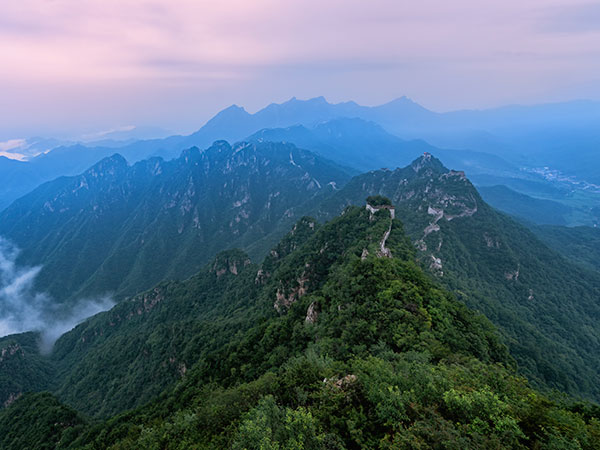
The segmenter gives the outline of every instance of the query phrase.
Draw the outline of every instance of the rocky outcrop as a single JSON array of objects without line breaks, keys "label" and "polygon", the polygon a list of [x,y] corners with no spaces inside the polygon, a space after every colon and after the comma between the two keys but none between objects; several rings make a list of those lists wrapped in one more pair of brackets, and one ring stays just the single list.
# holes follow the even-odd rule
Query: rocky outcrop
[{"label": "rocky outcrop", "polygon": [[520,267],[517,267],[517,269],[513,271],[505,272],[504,275],[505,279],[509,281],[518,281],[520,273]]},{"label": "rocky outcrop", "polygon": [[13,392],[15,393],[10,393],[6,400],[4,401],[3,406],[5,409],[17,400],[22,396],[22,392]]},{"label": "rocky outcrop", "polygon": [[305,322],[311,324],[315,323],[318,317],[318,311],[316,302],[312,302],[309,306],[307,310],[307,313],[305,318]]},{"label": "rocky outcrop", "polygon": [[341,378],[325,378],[322,382],[328,385],[332,388],[340,390],[345,390],[355,384],[357,380],[357,376],[353,374],[349,374]]},{"label": "rocky outcrop", "polygon": [[20,345],[16,343],[12,344],[10,344],[6,347],[4,347],[0,352],[0,363],[8,359],[16,354],[20,355],[24,355],[24,352]]},{"label": "rocky outcrop", "polygon": [[500,248],[500,243],[496,237],[496,239],[491,236],[487,233],[484,233],[483,236],[485,241],[488,248],[496,248],[496,249]]},{"label": "rocky outcrop", "polygon": [[241,252],[233,250],[234,251],[226,251],[216,256],[212,270],[216,275],[218,279],[228,273],[235,275],[238,275],[242,269],[251,263],[250,259],[246,255]]},{"label": "rocky outcrop", "polygon": [[442,263],[442,262],[441,258],[435,257],[434,255],[430,255],[432,260],[429,267],[431,271],[435,273],[440,276],[443,276]]},{"label": "rocky outcrop", "polygon": [[309,279],[305,271],[296,281],[296,285],[288,294],[286,289],[281,282],[276,292],[276,300],[273,307],[280,313],[290,308],[296,301],[307,293]]}]

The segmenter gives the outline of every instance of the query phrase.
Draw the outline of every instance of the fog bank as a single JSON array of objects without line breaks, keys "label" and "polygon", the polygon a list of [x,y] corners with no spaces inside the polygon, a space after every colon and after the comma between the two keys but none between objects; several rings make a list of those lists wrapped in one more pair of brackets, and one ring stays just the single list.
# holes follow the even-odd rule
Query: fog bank
[{"label": "fog bank", "polygon": [[4,238],[0,237],[0,337],[28,331],[36,331],[40,333],[40,352],[49,353],[57,339],[62,335],[90,316],[109,309],[114,305],[114,301],[108,296],[89,299],[81,299],[67,306],[57,304],[48,294],[36,291],[34,287],[35,279],[41,268],[40,266],[33,267],[21,266],[17,264],[18,249]]}]

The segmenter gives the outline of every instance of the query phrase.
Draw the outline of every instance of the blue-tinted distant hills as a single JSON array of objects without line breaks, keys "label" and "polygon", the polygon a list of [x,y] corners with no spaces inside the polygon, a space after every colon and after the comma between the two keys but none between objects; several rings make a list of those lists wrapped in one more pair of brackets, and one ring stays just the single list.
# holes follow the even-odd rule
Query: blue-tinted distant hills
[{"label": "blue-tinted distant hills", "polygon": [[289,144],[262,143],[258,144],[241,143],[231,146],[226,141],[217,141],[210,148],[200,151],[196,146],[183,151],[180,157],[167,161],[160,158],[150,158],[131,165],[118,153],[106,158],[75,177],[61,177],[42,185],[13,203],[0,214],[0,234],[21,248],[19,263],[43,266],[37,278],[37,286],[59,301],[112,292],[119,298],[150,287],[164,278],[189,277],[219,251],[235,246],[259,252],[271,243],[258,241],[270,234],[280,238],[279,228],[286,230],[326,193],[343,186],[351,178],[346,170],[312,153]]},{"label": "blue-tinted distant hills", "polygon": [[573,143],[569,157],[573,162],[588,154],[588,146],[596,146],[598,134],[596,125],[600,120],[600,103],[591,101],[577,101],[526,106],[511,106],[482,110],[467,110],[439,113],[431,111],[405,97],[375,107],[361,106],[354,102],[328,103],[322,96],[307,100],[299,100],[295,98],[281,104],[272,104],[253,114],[235,105],[220,112],[203,127],[189,137],[194,145],[208,145],[218,137],[235,141],[264,128],[283,128],[295,125],[313,126],[319,122],[342,118],[358,118],[377,123],[388,132],[406,139],[422,139],[435,146],[446,148],[468,149],[496,154],[507,160],[552,166],[560,160],[561,165],[553,168],[567,172],[580,166],[574,163],[570,164],[560,158],[569,142]]},{"label": "blue-tinted distant hills", "polygon": [[317,123],[313,126],[296,125],[291,127],[263,129],[246,139],[253,141],[277,141],[292,142],[296,145],[313,151],[340,164],[349,166],[359,171],[378,169],[383,167],[390,168],[403,167],[426,152],[436,154],[445,165],[456,169],[469,171],[469,175],[483,173],[506,174],[514,173],[518,168],[497,156],[485,153],[465,150],[453,150],[437,148],[420,139],[404,140],[387,132],[377,123],[356,118],[339,118]]},{"label": "blue-tinted distant hills", "polygon": [[393,124],[404,123],[407,127],[416,125],[420,122],[427,122],[434,121],[438,114],[426,109],[404,97],[382,105],[373,107],[361,106],[354,102],[346,102],[334,104],[326,101],[324,97],[318,97],[307,100],[299,100],[295,98],[280,104],[272,104],[253,114],[249,113],[244,109],[234,105],[220,112],[203,127],[189,137],[198,145],[210,143],[218,136],[234,141],[239,140],[259,130],[267,128],[283,128],[295,125],[300,125],[312,127],[320,122],[343,118],[358,118],[380,124],[389,131],[393,129]]},{"label": "blue-tinted distant hills", "polygon": [[500,210],[538,224],[570,225],[583,223],[591,225],[597,222],[595,214],[590,210],[584,198],[598,202],[598,196],[583,189],[574,192],[574,185],[565,181],[545,179],[542,175],[526,171],[494,154],[483,152],[437,148],[422,140],[404,140],[387,132],[376,123],[359,119],[340,118],[318,123],[313,126],[297,125],[285,128],[264,129],[247,138],[257,142],[272,141],[292,142],[300,147],[308,149],[336,162],[362,172],[384,168],[394,169],[405,166],[425,152],[436,155],[449,168],[465,171],[481,191],[488,203]]},{"label": "blue-tinted distant hills", "polygon": [[[220,138],[233,143],[249,137],[266,140],[285,140],[313,150],[357,170],[405,165],[424,151],[434,152],[449,167],[467,172],[478,185],[505,185],[528,196],[542,191],[551,192],[549,200],[576,202],[575,207],[600,207],[598,196],[590,194],[600,182],[599,131],[596,126],[600,118],[600,102],[578,101],[528,106],[512,106],[483,110],[468,110],[440,113],[431,111],[405,97],[377,106],[363,106],[353,102],[329,103],[323,96],[307,100],[291,99],[280,104],[273,103],[253,114],[236,105],[223,109],[197,131],[187,136],[177,135],[154,139],[131,140],[131,133],[117,131],[101,142],[60,146],[27,162],[9,170],[0,165],[0,210],[41,183],[63,175],[75,175],[118,150],[130,163],[157,156],[167,160],[178,157],[182,149],[194,146],[204,149]],[[592,224],[584,214],[579,216],[577,224]],[[520,186],[536,184],[535,192]],[[548,167],[548,173],[531,172],[544,167]],[[578,198],[574,200],[571,191],[577,191]],[[124,141],[114,140],[129,137]]]},{"label": "blue-tinted distant hills", "polygon": [[567,225],[569,221],[569,216],[572,212],[572,208],[561,203],[549,200],[535,198],[515,191],[503,185],[496,186],[479,186],[478,190],[483,199],[488,203],[498,209],[515,216],[536,224],[561,225]]}]

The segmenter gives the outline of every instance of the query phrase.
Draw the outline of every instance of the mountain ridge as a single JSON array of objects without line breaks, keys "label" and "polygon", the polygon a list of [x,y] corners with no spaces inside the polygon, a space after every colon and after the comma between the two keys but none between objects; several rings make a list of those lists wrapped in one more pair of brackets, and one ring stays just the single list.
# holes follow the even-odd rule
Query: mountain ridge
[{"label": "mountain ridge", "polygon": [[[297,448],[300,443],[308,448],[400,448],[416,444],[432,449],[456,443],[461,449],[555,447],[567,442],[588,450],[594,448],[600,414],[596,406],[567,399],[555,400],[537,391],[515,374],[511,359],[492,325],[444,290],[414,262],[415,250],[402,231],[402,223],[391,215],[391,200],[374,196],[368,206],[352,206],[330,222],[319,226],[309,217],[302,218],[258,266],[246,262],[248,257],[236,250],[221,254],[188,281],[163,283],[78,326],[57,342],[58,371],[68,369],[57,392],[64,404],[48,393],[26,393],[0,412],[0,444],[10,450],[49,441],[61,448],[150,448],[154,447],[247,448]],[[389,255],[379,254],[380,241],[385,232]],[[90,420],[69,405],[74,405],[96,416]],[[283,295],[288,302],[277,310],[275,306]],[[112,362],[111,370],[97,370]]]},{"label": "mountain ridge", "polygon": [[[304,100],[292,99],[282,104],[272,104],[252,114],[237,106],[220,111],[202,127],[188,136],[176,135],[160,139],[140,140],[125,145],[101,147],[94,143],[56,148],[27,162],[27,168],[19,169],[18,184],[0,170],[0,210],[41,183],[63,175],[76,175],[100,159],[117,151],[130,161],[135,162],[153,156],[160,156],[167,160],[179,157],[181,149],[193,146],[208,147],[215,140],[223,139],[234,142],[241,140],[263,129],[301,125],[310,126],[323,121],[343,118],[358,118],[379,123],[387,132],[407,140],[421,139],[436,147],[466,150],[494,155],[520,167],[524,165],[534,169],[547,166],[554,170],[560,169],[568,175],[578,179],[598,184],[595,173],[591,168],[596,167],[595,150],[598,139],[597,133],[589,126],[600,117],[600,105],[596,102],[572,102],[552,104],[439,113],[433,112],[404,97],[373,107],[361,106],[355,102],[329,103],[323,98]],[[529,195],[518,188],[518,182],[508,186]],[[562,156],[567,149],[571,155],[568,159]],[[574,147],[578,148],[576,153],[569,151]],[[524,120],[534,114],[535,119]],[[455,166],[460,170],[467,167]]]},{"label": "mountain ridge", "polygon": [[[594,324],[595,317],[600,317],[600,309],[595,299],[600,295],[600,278],[597,272],[584,269],[568,261],[542,243],[525,227],[486,204],[464,174],[459,171],[449,171],[435,158],[425,155],[410,166],[393,170],[376,170],[357,176],[323,203],[313,214],[323,221],[361,199],[373,194],[389,197],[396,209],[396,215],[404,222],[406,232],[419,252],[418,260],[448,289],[465,298],[468,306],[483,313],[500,328],[513,355],[528,378],[539,385],[549,385],[565,391],[594,398],[599,395],[592,381],[600,376],[600,360],[591,361],[590,356],[595,351],[587,345],[596,341],[600,330]],[[545,356],[536,351],[540,347],[545,349]],[[561,310],[570,311],[566,316]]]},{"label": "mountain ridge", "polygon": [[[594,345],[600,332],[593,318],[600,315],[595,299],[600,286],[598,275],[562,258],[515,221],[488,206],[463,172],[449,170],[432,154],[424,154],[407,167],[390,170],[376,170],[351,178],[345,171],[289,144],[252,143],[230,145],[220,140],[209,151],[187,150],[179,160],[165,162],[159,159],[147,160],[127,169],[134,178],[122,185],[106,185],[117,193],[109,197],[117,203],[85,213],[76,228],[66,224],[63,233],[71,237],[71,247],[63,247],[61,234],[39,237],[29,235],[39,216],[23,214],[27,203],[15,205],[1,215],[0,226],[10,225],[20,244],[25,241],[34,247],[24,249],[23,256],[31,258],[37,250],[39,260],[25,260],[30,266],[42,263],[46,251],[64,265],[65,255],[78,254],[85,248],[86,264],[71,264],[72,279],[67,278],[65,267],[52,264],[40,275],[41,285],[53,283],[57,291],[71,285],[74,293],[103,292],[115,286],[122,299],[164,279],[187,277],[220,250],[239,246],[258,259],[276,244],[296,218],[309,213],[321,221],[335,217],[348,206],[362,203],[369,196],[382,195],[391,199],[423,267],[471,307],[485,313],[502,331],[523,372],[538,386],[551,387],[591,398],[598,396],[595,380],[600,376],[600,365]],[[55,219],[66,205],[48,203],[56,212],[48,212],[46,203],[56,197],[47,185],[40,193],[36,208]],[[101,219],[124,224],[111,238],[96,232]],[[123,196],[132,183],[141,186],[136,195]],[[65,192],[76,196],[82,181],[73,183]],[[214,170],[205,185],[204,168]],[[339,184],[331,179],[331,169],[339,175]],[[57,180],[60,189],[65,189],[68,179]],[[89,273],[91,261],[96,261],[95,270]],[[543,346],[547,354],[536,351]],[[285,174],[296,182],[294,187]],[[72,206],[75,213],[82,207]],[[244,184],[253,179],[257,184]]]},{"label": "mountain ridge", "polygon": [[[278,226],[279,222],[289,223],[296,209],[306,208],[303,204],[321,192],[343,184],[349,177],[344,170],[308,152],[289,144],[238,144],[232,147],[224,141],[217,141],[208,150],[201,152],[196,148],[184,151],[179,159],[168,161],[157,158],[141,161],[129,167],[121,155],[103,160],[78,177],[60,179],[47,184],[16,202],[0,215],[0,233],[22,249],[20,262],[28,264],[45,264],[38,278],[38,289],[47,289],[57,299],[67,290],[70,295],[97,295],[100,288],[118,293],[122,289],[134,294],[142,279],[147,287],[165,277],[180,274],[184,268],[189,276],[200,265],[191,262],[204,254],[197,246],[230,245],[236,242],[250,242]],[[70,273],[54,270],[74,255],[89,262]],[[57,231],[62,229],[73,238],[65,244]],[[143,262],[144,258],[154,261],[154,275]],[[55,232],[47,236],[45,227],[38,226],[43,221]],[[179,244],[177,248],[170,248],[166,235]],[[170,256],[156,260],[157,251]],[[208,250],[207,258],[217,251]]]}]

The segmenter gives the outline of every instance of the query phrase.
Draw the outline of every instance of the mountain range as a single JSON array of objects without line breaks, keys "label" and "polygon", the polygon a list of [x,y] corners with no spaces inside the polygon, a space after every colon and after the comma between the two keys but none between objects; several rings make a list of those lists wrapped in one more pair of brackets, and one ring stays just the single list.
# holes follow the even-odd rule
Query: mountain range
[{"label": "mountain range", "polygon": [[156,158],[141,161],[131,166],[118,154],[104,159],[79,176],[61,178],[43,185],[14,203],[0,214],[0,234],[20,248],[19,264],[33,266],[44,265],[37,278],[37,288],[50,293],[57,300],[98,295],[110,292],[118,298],[149,288],[165,278],[187,277],[196,272],[219,251],[232,247],[255,247],[258,253],[266,251],[259,241],[277,230],[284,230],[299,217],[321,196],[342,186],[350,177],[345,170],[309,152],[288,144],[237,144],[232,147],[224,141],[219,141],[203,152],[195,148],[184,151],[179,158],[168,161]]},{"label": "mountain range", "polygon": [[[596,448],[600,433],[600,277],[597,227],[564,225],[600,223],[600,203],[593,175],[576,166],[592,164],[598,104],[585,102],[435,114],[405,98],[373,108],[351,102],[332,104],[320,98],[272,104],[253,115],[236,106],[225,109],[193,135],[98,145],[63,146],[25,162],[0,158],[0,192],[6,193],[0,206],[0,326],[10,322],[9,309],[21,303],[31,331],[0,337],[0,448],[236,448],[356,449],[361,448]],[[562,174],[553,168],[565,155],[564,141],[581,149]]]},{"label": "mountain range", "polygon": [[597,301],[600,291],[600,278],[597,271],[588,269],[568,260],[538,240],[531,231],[510,217],[495,210],[485,203],[463,172],[447,170],[437,158],[427,154],[403,169],[372,171],[355,177],[320,206],[315,216],[326,219],[343,210],[346,205],[355,204],[368,195],[382,195],[388,197],[396,207],[396,215],[403,221],[407,233],[418,250],[418,258],[428,271],[438,277],[439,281],[473,308],[482,312],[500,328],[513,355],[530,380],[569,392],[595,391],[599,372],[600,360],[592,362],[590,358],[595,351],[588,344],[597,341],[599,330],[594,323],[600,312]]},{"label": "mountain range", "polygon": [[[503,185],[535,199],[556,201],[576,210],[565,219],[569,225],[592,225],[600,220],[593,207],[600,207],[597,194],[599,190],[594,168],[598,163],[596,152],[598,138],[594,125],[600,114],[600,106],[593,102],[572,102],[544,105],[507,107],[480,111],[432,112],[404,97],[377,107],[365,107],[352,102],[330,104],[322,96],[308,100],[292,99],[281,104],[272,104],[253,114],[235,105],[218,113],[196,132],[190,135],[117,143],[91,143],[59,146],[22,164],[0,160],[0,209],[45,181],[64,175],[76,175],[101,159],[117,152],[132,163],[155,156],[168,160],[178,157],[182,149],[194,146],[204,149],[220,138],[233,142],[255,138],[282,139],[313,150],[341,164],[360,170],[374,168],[404,166],[425,150],[436,154],[448,166],[465,171],[478,186]],[[505,205],[508,198],[501,198],[497,206]]]},{"label": "mountain range", "polygon": [[41,267],[35,287],[68,306],[78,299],[113,293],[117,301],[138,293],[165,279],[183,279],[192,275],[220,251],[236,247],[246,250],[254,260],[261,260],[298,218],[308,213],[321,221],[332,219],[350,205],[360,205],[368,196],[383,195],[392,201],[416,250],[419,263],[470,307],[483,313],[498,326],[521,370],[535,384],[591,398],[599,398],[600,362],[596,345],[600,332],[595,320],[600,314],[596,300],[600,294],[600,274],[551,250],[521,224],[487,205],[462,171],[450,171],[428,152],[404,168],[375,170],[351,177],[343,168],[290,144],[264,142],[229,144],[221,140],[205,151],[193,148],[184,152],[180,158],[166,162],[157,158],[139,162],[130,167],[119,154],[105,159],[80,176],[60,179],[44,185],[13,204],[0,215],[0,233],[21,248],[19,264]]},{"label": "mountain range", "polygon": [[[431,449],[455,443],[462,448],[535,448],[569,442],[592,449],[597,431],[598,408],[588,403],[552,399],[532,388],[514,372],[514,363],[491,324],[443,289],[416,264],[414,247],[405,234],[389,199],[379,196],[367,198],[367,206],[345,208],[343,214],[322,226],[304,216],[257,267],[240,250],[221,253],[195,276],[183,282],[165,282],[76,327],[58,341],[54,353],[41,361],[53,375],[45,387],[56,393],[31,393],[9,399],[10,405],[0,413],[0,444],[6,449],[47,446],[55,448],[310,448],[389,448],[415,445]],[[30,334],[1,339],[3,373],[18,375],[25,366],[43,382],[44,372],[35,365],[40,359],[25,345]]]}]

